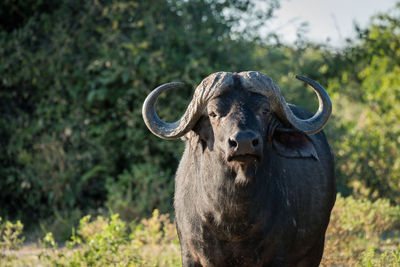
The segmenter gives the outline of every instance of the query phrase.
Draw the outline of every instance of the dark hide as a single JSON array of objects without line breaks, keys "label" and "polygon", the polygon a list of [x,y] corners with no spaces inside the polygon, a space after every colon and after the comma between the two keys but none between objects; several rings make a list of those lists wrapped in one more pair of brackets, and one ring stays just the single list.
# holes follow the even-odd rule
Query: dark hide
[{"label": "dark hide", "polygon": [[[310,136],[288,130],[277,130],[285,127],[269,109],[267,97],[245,91],[237,81],[234,86],[218,97],[209,101],[202,117],[192,131],[186,135],[186,148],[176,175],[175,206],[177,227],[181,245],[183,266],[318,266],[322,257],[325,233],[336,195],[332,153],[323,132]],[[232,139],[242,132],[254,134],[253,150],[247,150],[239,155],[232,155]],[[311,114],[295,106],[290,107],[299,118],[309,118]]]}]

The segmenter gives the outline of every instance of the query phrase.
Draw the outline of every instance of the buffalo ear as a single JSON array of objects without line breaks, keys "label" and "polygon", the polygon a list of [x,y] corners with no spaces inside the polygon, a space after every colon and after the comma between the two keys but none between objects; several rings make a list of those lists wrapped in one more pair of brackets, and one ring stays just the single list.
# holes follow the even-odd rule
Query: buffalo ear
[{"label": "buffalo ear", "polygon": [[313,158],[317,160],[319,159],[314,145],[310,138],[304,134],[299,132],[291,131],[281,131],[277,130],[274,134],[272,141],[274,149],[276,150],[278,154],[284,157],[293,158]]},{"label": "buffalo ear", "polygon": [[211,124],[208,118],[209,117],[205,117],[203,115],[198,121],[194,127],[193,127],[192,131],[196,133],[198,137],[198,141],[200,142],[203,149],[203,152],[207,146],[207,144],[209,141],[212,135],[211,130]]}]

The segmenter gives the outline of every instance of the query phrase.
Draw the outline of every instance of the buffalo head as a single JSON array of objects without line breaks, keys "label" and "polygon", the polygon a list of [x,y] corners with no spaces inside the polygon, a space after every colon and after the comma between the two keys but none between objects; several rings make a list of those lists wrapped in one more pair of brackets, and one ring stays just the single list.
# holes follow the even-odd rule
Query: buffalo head
[{"label": "buffalo head", "polygon": [[[156,115],[155,107],[158,97],[162,92],[183,84],[181,83],[170,83],[162,85],[155,89],[146,99],[143,106],[143,115],[145,123],[154,134],[165,139],[175,139],[183,136],[192,131],[204,149],[208,148],[211,151],[218,151],[226,161],[243,164],[251,162],[259,162],[263,156],[264,142],[271,140],[275,131],[293,133],[287,138],[296,139],[295,132],[311,135],[320,131],[326,124],[330,116],[332,107],[329,97],[326,92],[317,82],[302,76],[295,76],[300,80],[305,82],[313,87],[319,99],[319,108],[316,114],[308,119],[301,119],[296,116],[281,94],[280,90],[270,77],[259,72],[250,71],[238,73],[219,72],[211,75],[204,79],[196,89],[193,98],[181,119],[173,123],[164,122]],[[300,134],[298,138],[303,138]]]}]

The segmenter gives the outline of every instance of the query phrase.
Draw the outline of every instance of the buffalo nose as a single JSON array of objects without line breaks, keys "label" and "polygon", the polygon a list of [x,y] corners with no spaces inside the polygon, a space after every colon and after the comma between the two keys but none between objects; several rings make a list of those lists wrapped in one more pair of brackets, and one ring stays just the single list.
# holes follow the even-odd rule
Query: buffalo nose
[{"label": "buffalo nose", "polygon": [[229,150],[230,150],[237,155],[250,154],[254,154],[259,152],[260,142],[260,138],[259,134],[253,131],[241,131],[237,133],[228,138],[228,144]]}]

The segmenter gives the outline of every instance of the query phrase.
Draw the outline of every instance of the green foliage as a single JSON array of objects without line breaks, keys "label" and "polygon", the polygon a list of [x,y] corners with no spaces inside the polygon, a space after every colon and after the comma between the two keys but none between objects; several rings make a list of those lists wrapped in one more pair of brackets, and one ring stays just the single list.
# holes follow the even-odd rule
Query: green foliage
[{"label": "green foliage", "polygon": [[21,237],[22,232],[23,228],[23,224],[19,221],[15,223],[8,221],[3,222],[1,216],[0,218],[0,249],[4,250],[8,250],[19,249],[24,240],[24,237]]},{"label": "green foliage", "polygon": [[366,251],[362,253],[362,259],[360,265],[361,266],[365,267],[384,266],[391,266],[396,267],[400,265],[400,249],[398,249],[394,251],[387,251],[377,256],[374,247],[369,247]]},{"label": "green foliage", "polygon": [[400,108],[398,104],[400,100],[400,23],[400,4],[390,12],[375,16],[366,30],[359,29],[359,38],[349,45],[345,50],[339,61],[345,63],[340,66],[339,72],[341,79],[333,78],[331,84],[335,86],[340,94],[335,102],[344,101],[339,108],[338,118],[342,121],[337,126],[342,132],[333,137],[337,158],[337,172],[340,184],[351,189],[354,194],[362,195],[374,198],[385,197],[397,203],[400,203],[400,130],[398,121],[400,116]]},{"label": "green foliage", "polygon": [[[40,235],[46,232],[52,232],[56,240],[66,240],[72,235],[71,228],[77,226],[80,218],[82,217],[82,212],[78,209],[73,209],[75,210],[59,211],[56,210],[54,216],[50,217],[46,219],[41,219],[38,226],[30,231],[36,231],[36,235]],[[101,212],[101,210],[98,211]]]},{"label": "green foliage", "polygon": [[157,208],[162,211],[166,211],[170,210],[173,204],[173,182],[172,184],[173,176],[170,169],[165,171],[161,169],[156,165],[146,163],[132,166],[132,170],[129,171],[125,170],[122,174],[118,176],[118,184],[111,180],[105,185],[109,192],[114,192],[108,196],[106,204],[110,209],[120,214],[122,218],[129,221],[139,217],[144,214],[148,214],[153,210]]},{"label": "green foliage", "polygon": [[[368,266],[367,262],[391,262],[395,261],[399,265],[398,251],[400,247],[400,239],[398,238],[400,234],[400,206],[392,206],[389,200],[385,199],[379,199],[373,202],[367,199],[355,199],[351,197],[344,198],[338,195],[332,214],[326,237],[326,246],[325,251],[324,264],[337,264],[354,265],[362,262],[362,266]],[[387,266],[385,265],[372,265],[375,266]]]},{"label": "green foliage", "polygon": [[54,239],[53,234],[51,232],[47,232],[44,238],[43,239],[43,244],[45,248],[57,248],[57,244]]},{"label": "green foliage", "polygon": [[[23,242],[25,238],[21,236],[23,229],[23,224],[19,221],[13,223],[10,221],[4,221],[0,216],[0,267],[5,266],[14,266],[13,261],[17,258],[11,253],[19,249]],[[24,263],[20,264],[21,265]]]},{"label": "green foliage", "polygon": [[81,219],[79,228],[76,235],[72,235],[72,241],[68,243],[66,248],[57,251],[51,233],[47,234],[44,240],[44,244],[49,244],[53,249],[49,251],[43,251],[40,256],[42,264],[56,266],[152,266],[177,266],[181,265],[180,261],[179,248],[175,227],[170,221],[168,215],[159,215],[158,210],[154,210],[152,218],[142,220],[139,224],[133,226],[129,235],[125,221],[121,220],[117,214],[113,215],[109,218],[105,218],[100,216],[92,221],[90,216],[86,216]]},{"label": "green foliage", "polygon": [[[68,218],[77,209],[86,212],[97,212],[106,204],[125,216],[149,215],[154,208],[160,208],[163,212],[170,211],[173,182],[172,174],[176,167],[182,150],[181,142],[165,142],[150,134],[142,121],[141,108],[145,96],[159,84],[176,80],[195,86],[208,74],[220,70],[234,70],[249,69],[252,64],[249,42],[234,31],[242,14],[256,14],[257,18],[269,19],[277,4],[276,0],[267,1],[267,10],[260,10],[253,1],[185,1],[181,0],[165,1],[86,1],[68,0],[64,1],[3,1],[0,5],[0,88],[0,161],[1,215],[33,222],[32,218],[49,218],[61,212]],[[188,86],[160,98],[160,116],[169,121],[176,120],[183,112],[193,92]],[[248,38],[255,25],[244,30]],[[150,193],[146,196],[138,193],[143,189]],[[126,186],[135,192],[128,192]]]}]

